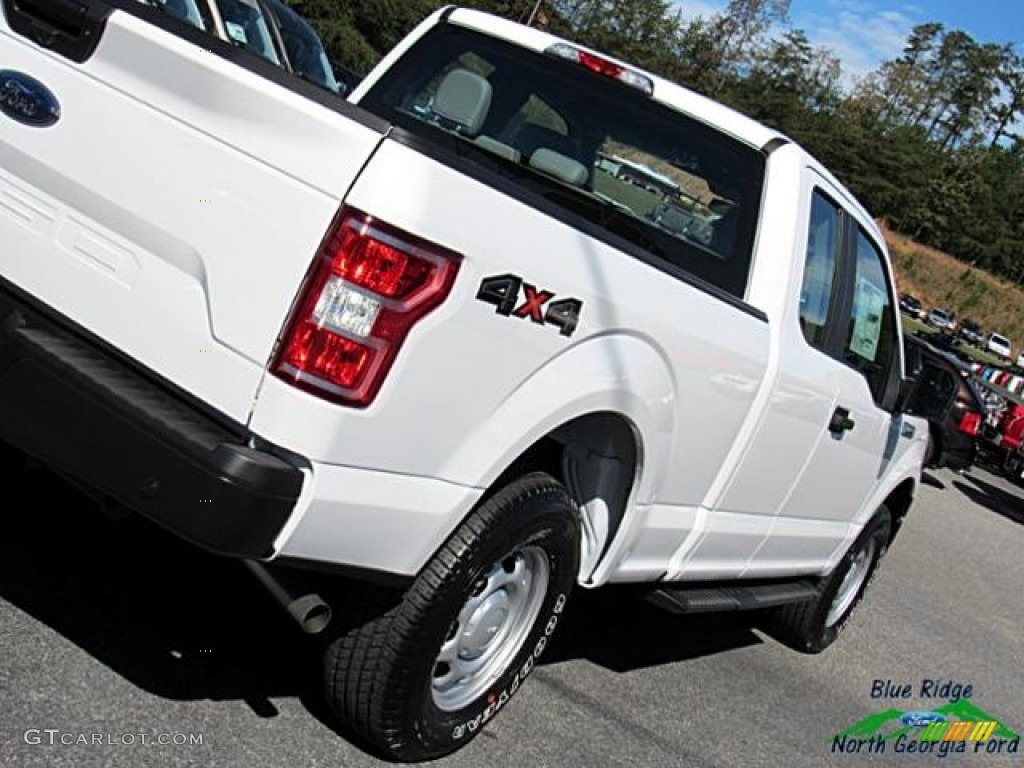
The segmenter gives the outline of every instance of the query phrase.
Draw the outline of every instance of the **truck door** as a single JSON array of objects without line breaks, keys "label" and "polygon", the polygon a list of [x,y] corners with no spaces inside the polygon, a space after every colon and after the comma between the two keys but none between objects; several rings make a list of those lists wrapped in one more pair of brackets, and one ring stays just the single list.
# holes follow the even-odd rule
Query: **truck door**
[{"label": "truck door", "polygon": [[[778,510],[773,529],[749,565],[746,576],[761,576],[802,571],[827,561],[843,540],[895,456],[903,422],[891,413],[902,372],[896,299],[884,252],[871,233],[840,202],[841,194],[813,173],[808,193],[812,200],[806,264],[802,281],[799,322],[802,333],[784,334],[782,370],[792,377],[787,390],[804,393],[802,425],[818,431],[817,443]],[[825,230],[836,235],[823,238]]]}]

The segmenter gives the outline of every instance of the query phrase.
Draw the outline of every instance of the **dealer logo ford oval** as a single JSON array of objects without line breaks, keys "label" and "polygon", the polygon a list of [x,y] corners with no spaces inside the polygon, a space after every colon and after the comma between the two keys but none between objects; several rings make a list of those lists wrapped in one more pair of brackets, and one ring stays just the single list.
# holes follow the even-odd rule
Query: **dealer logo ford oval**
[{"label": "dealer logo ford oval", "polygon": [[947,722],[947,717],[941,713],[930,711],[912,711],[903,714],[900,720],[902,724],[913,727],[920,727],[929,725],[935,722]]},{"label": "dealer logo ford oval", "polygon": [[0,110],[7,116],[26,125],[41,127],[53,125],[60,117],[60,105],[53,93],[43,84],[29,75],[13,70],[0,70]]}]

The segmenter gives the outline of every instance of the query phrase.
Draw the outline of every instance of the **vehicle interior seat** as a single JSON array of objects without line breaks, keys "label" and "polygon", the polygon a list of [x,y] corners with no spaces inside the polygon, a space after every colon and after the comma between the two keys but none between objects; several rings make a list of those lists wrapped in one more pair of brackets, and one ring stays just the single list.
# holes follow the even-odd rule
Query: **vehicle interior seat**
[{"label": "vehicle interior seat", "polygon": [[435,94],[432,109],[433,116],[442,126],[469,138],[473,138],[480,132],[490,109],[493,93],[492,85],[481,75],[459,68],[451,71],[444,77]]},{"label": "vehicle interior seat", "polygon": [[567,184],[582,187],[586,184],[589,176],[587,168],[577,160],[545,147],[540,147],[531,154],[529,164],[533,169],[554,177]]},{"label": "vehicle interior seat", "polygon": [[432,109],[434,119],[443,127],[456,132],[485,149],[514,162],[520,162],[521,154],[517,149],[488,136],[478,135],[486,120],[492,103],[493,89],[489,81],[479,74],[460,68],[448,72],[435,93]]},{"label": "vehicle interior seat", "polygon": [[568,136],[548,127],[531,122],[527,122],[519,127],[511,143],[521,151],[524,157],[530,158],[535,151],[542,147],[549,149],[571,158],[578,158],[579,152],[578,144]]},{"label": "vehicle interior seat", "polygon": [[[519,127],[509,142],[521,152],[523,157],[533,166],[533,157],[540,149],[545,149],[577,164],[585,170],[586,174],[582,181],[575,180],[568,182],[583,187],[588,186],[591,177],[593,162],[588,164],[585,160],[578,141],[571,137],[545,126],[530,122],[526,122]],[[552,158],[541,159],[542,164],[548,163]],[[575,171],[572,176],[576,176]]]}]

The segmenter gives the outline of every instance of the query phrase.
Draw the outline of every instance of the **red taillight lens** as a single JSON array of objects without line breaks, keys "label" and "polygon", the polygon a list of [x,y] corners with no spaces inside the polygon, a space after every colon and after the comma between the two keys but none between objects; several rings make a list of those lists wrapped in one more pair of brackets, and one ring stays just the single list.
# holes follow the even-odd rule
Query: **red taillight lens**
[{"label": "red taillight lens", "polygon": [[964,413],[959,422],[958,427],[959,431],[972,436],[977,436],[979,432],[982,419],[982,415],[977,412],[969,411],[971,412]]},{"label": "red taillight lens", "polygon": [[578,56],[578,61],[580,64],[594,72],[613,78],[618,78],[625,70],[625,68],[605,59],[599,57],[584,51],[579,51]]},{"label": "red taillight lens", "polygon": [[328,332],[308,322],[304,322],[283,349],[282,362],[297,372],[312,374],[343,389],[351,389],[358,386],[366,372],[372,356],[371,350],[361,344],[334,333]]},{"label": "red taillight lens", "polygon": [[364,408],[372,402],[412,325],[444,301],[453,286],[461,259],[457,254],[400,231],[369,216],[349,209],[343,210],[321,248],[312,271],[289,320],[271,368],[272,374],[298,387],[335,402]]},{"label": "red taillight lens", "polygon": [[547,54],[581,65],[593,72],[613,79],[642,91],[649,96],[653,95],[654,89],[654,82],[650,77],[592,53],[585,51],[567,43],[560,42],[549,46],[546,50]]}]

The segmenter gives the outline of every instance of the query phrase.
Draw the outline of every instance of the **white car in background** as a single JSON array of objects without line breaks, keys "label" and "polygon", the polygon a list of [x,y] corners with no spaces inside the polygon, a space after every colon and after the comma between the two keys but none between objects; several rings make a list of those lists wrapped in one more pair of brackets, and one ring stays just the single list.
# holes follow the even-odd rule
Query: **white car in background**
[{"label": "white car in background", "polygon": [[987,351],[1000,357],[1009,360],[1012,356],[1012,349],[1010,341],[1005,337],[997,333],[992,333],[988,338],[986,346]]}]

